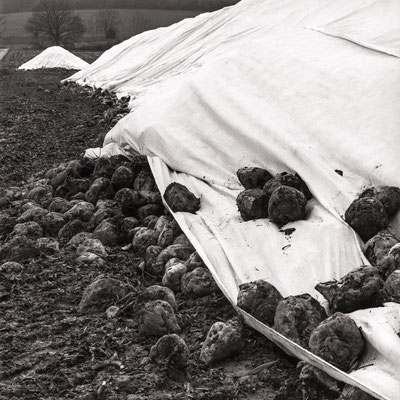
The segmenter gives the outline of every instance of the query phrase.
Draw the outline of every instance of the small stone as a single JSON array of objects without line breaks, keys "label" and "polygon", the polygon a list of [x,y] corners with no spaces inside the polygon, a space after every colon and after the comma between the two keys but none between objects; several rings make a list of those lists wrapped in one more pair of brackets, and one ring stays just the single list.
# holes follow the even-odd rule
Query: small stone
[{"label": "small stone", "polygon": [[87,201],[96,204],[98,200],[105,199],[110,199],[114,197],[114,190],[109,179],[105,178],[97,178],[93,183],[85,195]]},{"label": "small stone", "polygon": [[190,191],[184,185],[177,183],[171,183],[166,189],[164,194],[164,198],[166,202],[173,212],[185,212],[196,213],[200,208],[200,199],[198,198]]},{"label": "small stone", "polygon": [[33,221],[28,221],[30,222],[20,223],[15,225],[13,230],[11,233],[11,237],[24,235],[25,236],[32,239],[38,238],[42,236],[43,235],[43,231],[41,227],[38,223]]},{"label": "small stone", "polygon": [[154,300],[161,300],[165,301],[169,303],[175,312],[177,310],[177,306],[174,293],[169,288],[158,285],[154,285],[146,288],[138,297],[138,304],[142,304]]},{"label": "small stone", "polygon": [[96,254],[101,257],[105,257],[108,255],[106,250],[102,243],[97,239],[89,238],[91,239],[87,239],[81,244],[80,244],[76,251],[78,255],[82,255],[84,253],[89,252],[95,254]]},{"label": "small stone", "polygon": [[381,202],[383,206],[388,217],[392,217],[394,215],[399,211],[400,207],[400,188],[395,187],[391,186],[381,186],[379,187],[373,187],[367,189],[361,193],[360,198],[371,197],[375,198]]},{"label": "small stone", "polygon": [[365,197],[353,201],[345,213],[345,220],[359,235],[364,242],[368,241],[370,239],[380,231],[386,229],[388,225],[388,218],[382,203],[374,197]]},{"label": "small stone", "polygon": [[395,271],[391,273],[387,279],[384,284],[382,293],[383,295],[384,301],[400,303],[400,270],[395,270]]},{"label": "small stone", "polygon": [[128,168],[124,166],[120,166],[120,167],[116,169],[111,178],[111,182],[115,191],[117,192],[119,190],[123,188],[128,188],[132,186],[134,177],[133,173],[130,168]]},{"label": "small stone", "polygon": [[173,264],[166,266],[164,275],[162,279],[162,284],[170,289],[177,294],[181,289],[181,282],[183,275],[187,273],[187,267],[181,262],[177,262]]},{"label": "small stone", "polygon": [[150,359],[157,363],[168,364],[179,370],[184,370],[187,368],[189,360],[189,349],[184,340],[176,334],[168,334],[170,335],[165,335],[159,339],[155,345],[150,349],[150,353],[149,355]]},{"label": "small stone", "polygon": [[138,314],[138,325],[140,333],[151,336],[158,336],[160,337],[166,334],[173,333],[177,333],[181,330],[177,323],[175,314],[173,309],[168,302],[161,300],[154,300],[143,304]]},{"label": "small stone", "polygon": [[92,282],[85,290],[78,308],[80,313],[93,313],[102,312],[119,299],[124,297],[128,291],[125,285],[121,282],[113,278],[101,275]]},{"label": "small stone", "polygon": [[354,321],[348,316],[338,312],[323,321],[315,328],[310,337],[309,345],[311,352],[345,372],[349,371],[355,362],[363,352],[365,345],[365,341],[359,329]]},{"label": "small stone", "polygon": [[114,221],[110,219],[106,219],[101,222],[96,228],[93,233],[92,238],[95,239],[99,239],[104,245],[109,246],[113,246],[119,243],[120,239],[119,229],[117,225]]},{"label": "small stone", "polygon": [[366,257],[371,264],[375,266],[381,262],[388,254],[390,249],[399,242],[395,236],[390,232],[386,230],[378,233],[370,239],[366,243],[363,248],[363,252]]},{"label": "small stone", "polygon": [[120,310],[120,308],[116,306],[112,305],[113,306],[108,307],[106,311],[105,312],[107,318],[110,319],[115,319],[118,314]]},{"label": "small stone", "polygon": [[240,213],[244,221],[268,217],[268,208],[269,196],[260,189],[249,189],[240,193],[237,198],[236,203]]},{"label": "small stone", "polygon": [[40,238],[36,240],[36,247],[42,252],[52,254],[59,252],[60,248],[59,243],[56,239],[52,238]]},{"label": "small stone", "polygon": [[274,286],[265,280],[257,280],[239,285],[239,292],[237,300],[237,306],[253,316],[253,317],[266,324],[272,326],[274,322],[275,313],[279,302],[282,298],[282,296]]},{"label": "small stone", "polygon": [[268,206],[268,215],[272,222],[276,223],[279,227],[291,222],[304,219],[306,214],[306,210],[307,200],[303,193],[296,189],[288,186],[281,186],[274,190],[270,198]]},{"label": "small stone", "polygon": [[311,332],[323,320],[327,317],[325,310],[319,303],[318,301],[308,294],[301,294],[303,295],[290,296],[281,300],[276,309],[274,320],[274,329],[286,337],[305,348],[308,348],[308,344]]},{"label": "small stone", "polygon": [[133,252],[140,256],[145,254],[148,247],[157,244],[157,240],[158,236],[156,232],[154,230],[146,229],[148,228],[144,228],[139,231],[138,231],[133,239],[132,244],[132,248]]},{"label": "small stone", "polygon": [[66,219],[68,220],[79,219],[83,221],[84,222],[88,222],[92,217],[94,213],[94,208],[93,204],[90,203],[85,201],[81,201],[75,205],[68,211],[64,214]]},{"label": "small stone", "polygon": [[200,356],[201,361],[208,365],[211,365],[219,361],[224,360],[240,353],[243,349],[245,340],[243,336],[243,330],[242,326],[238,320],[234,319],[226,322],[217,322],[212,325],[202,346]]}]

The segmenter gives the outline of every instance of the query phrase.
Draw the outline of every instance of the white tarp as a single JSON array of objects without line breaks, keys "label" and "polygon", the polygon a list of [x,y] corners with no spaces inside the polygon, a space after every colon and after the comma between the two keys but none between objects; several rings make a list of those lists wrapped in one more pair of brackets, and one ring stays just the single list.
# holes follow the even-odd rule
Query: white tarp
[{"label": "white tarp", "polygon": [[27,70],[46,68],[61,68],[75,70],[79,70],[83,69],[89,65],[89,64],[62,47],[57,46],[53,46],[46,49],[38,55],[32,59],[21,65],[18,69]]},{"label": "white tarp", "polygon": [[[383,184],[400,186],[399,162],[400,146],[400,59],[374,48],[374,38],[393,35],[393,18],[397,18],[397,0],[303,0],[243,0],[238,5],[135,37],[114,47],[88,68],[71,77],[77,82],[110,89],[136,97],[132,103],[133,110],[110,131],[104,142],[103,154],[138,151],[147,155],[161,192],[172,181],[182,182],[201,198],[202,206],[197,215],[178,213],[174,215],[207,264],[224,293],[235,305],[239,283],[262,278],[274,284],[284,296],[307,292],[323,301],[313,286],[318,282],[340,277],[366,262],[361,252],[359,239],[341,218],[360,190],[366,186]],[[400,305],[391,303],[382,308],[355,312],[352,316],[362,329],[368,343],[361,367],[349,375],[342,373],[248,316],[247,321],[292,354],[318,365],[333,376],[362,387],[380,399],[398,400],[400,391]],[[266,168],[273,173],[295,171],[304,179],[314,196],[308,204],[307,219],[286,225],[297,230],[288,237],[267,219],[242,222],[235,204],[235,198],[242,189],[235,175],[238,168],[252,165]],[[360,24],[360,31],[353,32],[352,41],[315,31],[348,15],[353,27],[370,6],[381,11],[374,24]],[[356,44],[358,37],[370,38],[370,47]],[[399,214],[392,223],[392,228],[400,234]],[[337,32],[345,30],[343,21]],[[343,170],[342,178],[335,169]]]}]

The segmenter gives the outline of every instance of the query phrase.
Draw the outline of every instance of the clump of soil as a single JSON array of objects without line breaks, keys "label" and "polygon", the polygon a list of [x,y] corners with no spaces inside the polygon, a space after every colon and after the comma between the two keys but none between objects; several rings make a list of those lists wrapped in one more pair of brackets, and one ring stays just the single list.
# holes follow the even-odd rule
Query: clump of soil
[{"label": "clump of soil", "polygon": [[365,345],[364,339],[359,329],[355,323],[350,317],[338,312],[321,322],[314,330],[311,334],[309,342],[310,350],[315,354],[347,373],[354,365],[363,352]]},{"label": "clump of soil", "polygon": [[338,311],[348,313],[361,309],[375,307],[380,305],[380,301],[378,295],[383,286],[383,281],[380,276],[378,269],[372,266],[363,266],[348,273],[339,281],[331,281],[317,284],[314,288],[318,291],[328,300],[331,310],[334,312]]},{"label": "clump of soil", "polygon": [[239,292],[236,305],[253,316],[253,317],[266,324],[272,326],[274,322],[275,313],[279,302],[282,298],[282,296],[274,286],[265,280],[257,280],[239,285]]}]

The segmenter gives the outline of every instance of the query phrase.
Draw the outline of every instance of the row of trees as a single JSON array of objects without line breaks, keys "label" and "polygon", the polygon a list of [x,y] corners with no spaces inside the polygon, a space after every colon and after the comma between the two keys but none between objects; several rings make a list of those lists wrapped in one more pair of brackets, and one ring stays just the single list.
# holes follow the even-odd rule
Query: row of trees
[{"label": "row of trees", "polygon": [[[25,27],[26,30],[43,43],[56,45],[71,46],[79,40],[85,32],[86,29],[80,16],[76,14],[67,0],[41,0],[34,10]],[[111,9],[103,9],[98,12],[96,16],[96,25],[103,34],[106,39],[114,39],[117,37],[118,27],[121,21],[118,11]],[[132,23],[135,28],[135,33],[139,33],[146,30],[143,19],[136,15],[132,16]],[[0,21],[0,29],[1,27],[1,19]]]},{"label": "row of trees", "polygon": [[[68,0],[69,6],[73,9],[138,9],[142,8],[159,9],[178,9],[189,10],[212,11],[238,2],[238,0]],[[1,0],[2,5],[3,5],[1,13],[13,13],[31,11],[36,7],[38,0]]]}]

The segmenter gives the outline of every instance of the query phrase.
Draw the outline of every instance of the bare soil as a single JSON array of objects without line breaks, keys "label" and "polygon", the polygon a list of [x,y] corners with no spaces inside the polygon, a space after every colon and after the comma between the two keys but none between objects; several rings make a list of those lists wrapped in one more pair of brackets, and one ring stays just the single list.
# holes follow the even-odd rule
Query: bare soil
[{"label": "bare soil", "polygon": [[[246,328],[244,349],[241,354],[230,360],[208,367],[199,360],[200,349],[210,327],[215,321],[224,321],[235,316],[235,310],[220,292],[201,298],[190,298],[177,294],[178,311],[177,318],[182,330],[181,335],[191,350],[187,377],[177,377],[170,371],[151,362],[148,356],[151,347],[158,339],[139,335],[135,316],[127,310],[114,319],[107,319],[105,314],[82,315],[77,312],[77,307],[86,286],[100,274],[106,273],[130,285],[132,295],[116,304],[123,309],[142,289],[159,281],[143,272],[138,266],[139,260],[133,254],[117,248],[109,249],[110,253],[102,267],[87,266],[77,267],[74,255],[64,250],[52,256],[42,254],[23,263],[24,271],[5,281],[0,275],[0,399],[127,399],[132,400],[155,399],[297,399],[294,390],[290,395],[288,390],[297,388],[296,361],[288,358],[268,340],[250,328]],[[86,148],[98,145],[98,140],[108,131],[108,125],[93,123],[93,117],[108,109],[99,99],[60,85],[60,80],[72,74],[71,70],[14,71],[14,68],[33,55],[12,50],[0,64],[0,192],[39,177],[46,170],[61,163],[81,156]],[[249,374],[254,368],[268,362],[266,367]],[[95,55],[89,54],[92,62]]]}]

